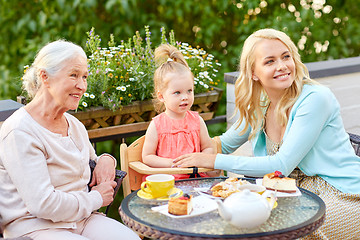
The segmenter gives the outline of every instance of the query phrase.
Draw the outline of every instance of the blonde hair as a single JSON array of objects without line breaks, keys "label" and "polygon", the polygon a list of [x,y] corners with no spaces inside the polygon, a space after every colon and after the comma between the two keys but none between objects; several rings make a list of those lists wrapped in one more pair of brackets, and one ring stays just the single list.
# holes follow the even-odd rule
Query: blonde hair
[{"label": "blonde hair", "polygon": [[155,61],[157,68],[154,74],[154,96],[155,110],[159,112],[162,111],[163,104],[157,99],[157,92],[163,92],[167,87],[169,80],[165,78],[166,74],[171,73],[181,73],[188,72],[194,77],[182,53],[175,47],[169,44],[163,44],[155,49]]},{"label": "blonde hair", "polygon": [[51,42],[47,44],[38,52],[32,65],[28,68],[23,76],[22,81],[22,85],[23,89],[27,92],[30,99],[34,97],[41,86],[41,82],[39,76],[41,70],[45,70],[49,75],[54,75],[63,68],[63,65],[67,60],[72,59],[78,56],[84,57],[86,59],[87,57],[83,49],[79,46],[71,42],[63,40],[56,40],[58,41]]},{"label": "blonde hair", "polygon": [[240,113],[240,117],[237,123],[238,128],[243,121],[245,121],[245,128],[239,133],[243,135],[250,125],[252,130],[249,136],[249,139],[253,138],[258,131],[263,127],[263,120],[265,116],[265,110],[269,103],[269,100],[265,91],[260,82],[252,80],[255,60],[254,52],[258,44],[264,39],[280,40],[289,50],[295,64],[295,79],[291,86],[287,89],[275,108],[275,113],[277,117],[277,121],[283,126],[287,125],[289,111],[301,93],[304,84],[313,84],[316,82],[310,79],[308,70],[302,62],[297,48],[291,39],[283,32],[273,29],[262,29],[255,32],[248,37],[244,43],[243,49],[240,58],[239,70],[240,74],[235,83],[235,104]]}]

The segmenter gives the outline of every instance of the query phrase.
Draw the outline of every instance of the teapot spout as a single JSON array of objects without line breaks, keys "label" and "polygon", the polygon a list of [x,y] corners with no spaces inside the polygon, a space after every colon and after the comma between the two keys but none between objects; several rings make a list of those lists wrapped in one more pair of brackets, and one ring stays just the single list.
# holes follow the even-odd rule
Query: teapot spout
[{"label": "teapot spout", "polygon": [[221,200],[216,200],[216,202],[218,205],[218,210],[220,215],[223,219],[227,221],[231,221],[232,215],[230,211],[226,208]]}]

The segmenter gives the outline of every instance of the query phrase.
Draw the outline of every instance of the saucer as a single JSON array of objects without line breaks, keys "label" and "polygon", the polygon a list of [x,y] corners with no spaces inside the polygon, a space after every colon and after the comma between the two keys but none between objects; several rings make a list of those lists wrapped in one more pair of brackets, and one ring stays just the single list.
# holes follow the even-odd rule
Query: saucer
[{"label": "saucer", "polygon": [[[276,200],[273,206],[273,209],[275,209],[278,205],[277,201]],[[267,200],[270,204],[271,199],[272,198],[267,198]]]},{"label": "saucer", "polygon": [[141,198],[151,200],[159,200],[164,201],[162,200],[167,200],[171,197],[178,197],[182,196],[183,192],[182,190],[177,188],[174,188],[169,191],[169,195],[167,196],[156,198],[155,198],[149,193],[145,192],[141,189],[137,192],[137,196],[139,196]]},{"label": "saucer", "polygon": [[168,204],[159,206],[152,207],[151,209],[156,212],[158,212],[172,218],[188,218],[204,214],[215,210],[219,208],[215,200],[209,198],[206,196],[200,196],[202,195],[194,197],[192,202],[193,204],[193,210],[187,215],[175,215],[168,213]]}]

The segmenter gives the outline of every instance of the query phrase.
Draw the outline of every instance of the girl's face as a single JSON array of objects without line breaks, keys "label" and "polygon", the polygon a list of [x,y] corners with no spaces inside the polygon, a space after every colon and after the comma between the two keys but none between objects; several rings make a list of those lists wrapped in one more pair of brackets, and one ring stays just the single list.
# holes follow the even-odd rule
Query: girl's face
[{"label": "girl's face", "polygon": [[166,108],[165,112],[168,116],[172,118],[179,119],[185,117],[185,113],[190,109],[194,101],[194,84],[192,74],[189,72],[184,72],[182,73],[170,73],[166,74],[164,80],[168,82],[167,88],[163,91],[158,93],[158,97],[161,102],[163,102]]},{"label": "girl's face", "polygon": [[85,92],[87,88],[87,78],[88,74],[87,61],[84,57],[76,57],[75,58],[68,60],[64,64],[63,68],[54,75],[48,77],[48,90],[52,97],[55,102],[55,104],[66,111],[70,109],[75,110],[78,106],[80,99]]},{"label": "girl's face", "polygon": [[295,78],[295,64],[291,54],[288,48],[280,40],[270,39],[265,39],[259,42],[254,52],[255,56],[255,61],[253,73],[253,80],[259,81],[269,96],[270,97],[279,97],[283,93],[285,89],[289,88],[292,84]]}]

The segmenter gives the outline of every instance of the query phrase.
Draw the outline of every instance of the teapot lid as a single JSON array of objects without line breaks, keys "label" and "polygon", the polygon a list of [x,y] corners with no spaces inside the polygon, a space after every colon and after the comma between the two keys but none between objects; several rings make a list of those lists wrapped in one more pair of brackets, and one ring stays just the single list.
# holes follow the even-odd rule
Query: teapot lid
[{"label": "teapot lid", "polygon": [[245,189],[240,192],[235,193],[230,196],[228,198],[235,199],[236,197],[237,201],[244,201],[249,202],[258,200],[262,199],[260,195],[256,193],[252,192],[248,189]]}]

